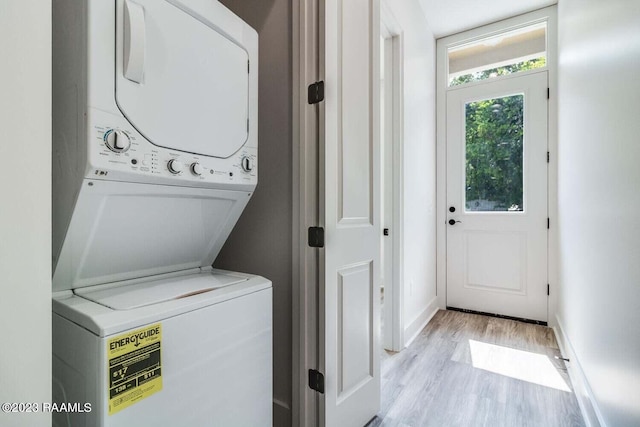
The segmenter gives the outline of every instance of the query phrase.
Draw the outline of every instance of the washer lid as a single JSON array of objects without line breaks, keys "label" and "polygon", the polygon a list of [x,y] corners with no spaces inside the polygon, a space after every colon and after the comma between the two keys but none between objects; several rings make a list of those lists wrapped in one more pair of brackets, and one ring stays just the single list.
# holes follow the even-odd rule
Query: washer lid
[{"label": "washer lid", "polygon": [[248,280],[248,277],[239,275],[215,273],[206,274],[206,273],[156,280],[152,280],[135,284],[124,284],[120,286],[104,289],[97,289],[93,287],[77,289],[74,294],[114,310],[128,310],[208,292]]},{"label": "washer lid", "polygon": [[[247,142],[249,133],[250,83],[249,51],[253,52],[257,45],[257,36],[243,40],[234,39],[223,28],[250,27],[233,14],[211,11],[205,16],[175,0],[119,0],[117,5],[116,50],[116,101],[122,113],[139,132],[153,144],[170,149],[210,156],[227,158],[237,151]],[[255,46],[243,46],[252,42]]]},{"label": "washer lid", "polygon": [[[152,287],[168,278],[168,275],[151,281],[138,280],[120,284],[116,287],[112,285],[99,285],[93,288],[95,293],[99,289],[111,288],[113,293],[127,292],[127,286],[134,286],[143,282],[150,286],[147,296],[136,299],[144,305],[129,309],[114,309],[79,295],[85,291],[78,290],[57,292],[53,293],[52,308],[54,314],[70,321],[89,331],[99,337],[105,337],[185,314],[205,309],[218,309],[219,305],[232,300],[239,300],[249,301],[243,297],[258,293],[267,294],[271,301],[271,281],[258,276],[208,268],[172,274],[170,281],[177,282],[197,276],[204,280],[201,284],[202,288],[215,288],[211,291],[197,294],[187,297],[167,300],[157,303],[143,304],[152,300],[159,299]],[[247,279],[236,283],[229,283],[219,288],[219,276],[229,276]],[[196,282],[188,281],[184,288],[188,288]],[[166,298],[171,292],[162,291]],[[179,292],[174,292],[173,296],[179,295]],[[175,291],[181,286],[177,284]],[[113,304],[113,299],[108,303]]]},{"label": "washer lid", "polygon": [[249,199],[247,192],[92,180],[85,180],[82,185],[70,224],[53,274],[53,291],[60,291],[116,282],[202,267],[211,266]]}]

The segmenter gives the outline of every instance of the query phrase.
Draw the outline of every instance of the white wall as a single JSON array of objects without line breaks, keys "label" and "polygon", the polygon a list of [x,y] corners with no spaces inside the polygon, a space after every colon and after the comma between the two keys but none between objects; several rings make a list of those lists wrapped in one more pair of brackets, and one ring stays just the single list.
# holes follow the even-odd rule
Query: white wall
[{"label": "white wall", "polygon": [[405,342],[410,339],[418,332],[433,313],[436,307],[436,231],[435,227],[436,169],[436,127],[435,116],[436,94],[436,69],[435,40],[428,26],[423,12],[418,0],[406,0],[401,2],[393,1],[386,2],[403,33],[404,43],[404,125],[403,129],[404,149],[404,262],[402,266],[404,281],[404,336]]},{"label": "white wall", "polygon": [[640,3],[636,0],[560,0],[559,5],[559,156],[558,163],[559,179],[558,198],[559,216],[560,292],[557,319],[568,342],[565,350],[572,354],[571,367],[579,374],[583,374],[591,391],[594,405],[602,423],[611,427],[640,425],[640,88]]},{"label": "white wall", "polygon": [[[0,266],[0,321],[2,336],[0,347],[0,402],[50,402],[51,396],[51,195],[51,4],[37,0],[2,0],[0,4],[0,51],[3,55],[0,70],[0,156],[3,160],[0,170]],[[0,412],[0,426],[47,426],[51,424],[50,414],[21,414]]]}]

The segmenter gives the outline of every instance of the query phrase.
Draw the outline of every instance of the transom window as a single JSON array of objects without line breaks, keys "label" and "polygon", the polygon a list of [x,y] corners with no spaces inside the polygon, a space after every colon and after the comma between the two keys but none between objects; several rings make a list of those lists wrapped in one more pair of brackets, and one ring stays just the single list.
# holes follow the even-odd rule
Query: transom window
[{"label": "transom window", "polygon": [[448,83],[450,87],[538,68],[546,67],[547,61],[547,22],[542,22],[519,28],[461,45],[449,48],[447,52],[448,58]]}]

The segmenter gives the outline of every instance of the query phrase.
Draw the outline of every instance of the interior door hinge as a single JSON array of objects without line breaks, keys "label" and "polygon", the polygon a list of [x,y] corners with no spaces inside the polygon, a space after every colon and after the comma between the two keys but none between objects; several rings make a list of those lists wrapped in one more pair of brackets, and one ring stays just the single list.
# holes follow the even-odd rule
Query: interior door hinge
[{"label": "interior door hinge", "polygon": [[324,229],[321,227],[309,227],[308,232],[308,245],[311,247],[324,248]]},{"label": "interior door hinge", "polygon": [[308,86],[308,104],[316,104],[324,100],[324,81],[318,81]]},{"label": "interior door hinge", "polygon": [[551,162],[550,161],[550,153],[551,152],[547,151],[547,163]]},{"label": "interior door hinge", "polygon": [[551,285],[547,284],[547,294],[549,297],[550,293],[550,286]]},{"label": "interior door hinge", "polygon": [[550,229],[550,219],[548,216],[547,221],[547,229]]},{"label": "interior door hinge", "polygon": [[550,88],[547,88],[547,99],[550,99]]},{"label": "interior door hinge", "polygon": [[324,395],[324,375],[319,371],[312,369],[308,369],[308,382],[309,388],[318,392]]}]

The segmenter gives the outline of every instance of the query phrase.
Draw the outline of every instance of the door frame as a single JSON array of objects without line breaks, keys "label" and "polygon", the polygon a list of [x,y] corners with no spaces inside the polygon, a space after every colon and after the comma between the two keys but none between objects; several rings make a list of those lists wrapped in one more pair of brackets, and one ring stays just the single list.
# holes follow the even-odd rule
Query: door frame
[{"label": "door frame", "polygon": [[307,246],[308,227],[319,225],[320,217],[319,190],[320,183],[319,128],[321,111],[318,105],[310,106],[307,101],[307,85],[321,79],[320,64],[321,41],[319,25],[324,4],[322,0],[292,1],[292,75],[293,79],[292,124],[293,145],[292,150],[292,309],[292,401],[291,409],[292,426],[315,427],[319,418],[319,398],[317,393],[308,387],[308,369],[319,367],[318,347],[319,333],[319,250]]},{"label": "door frame", "polygon": [[[391,234],[393,258],[393,269],[390,299],[385,292],[384,317],[392,319],[390,327],[385,329],[391,333],[390,346],[387,350],[400,351],[404,348],[404,318],[403,314],[404,302],[404,256],[403,252],[404,234],[403,219],[404,213],[404,141],[403,137],[404,125],[403,97],[404,85],[404,37],[402,29],[385,0],[380,1],[381,36],[385,39],[391,39],[392,61],[392,107],[392,177],[392,189],[393,193],[392,206],[393,216]],[[391,310],[390,316],[386,316],[389,309]],[[390,341],[380,340],[383,344]],[[389,101],[385,99],[385,103]]]},{"label": "door frame", "polygon": [[550,159],[548,166],[548,216],[550,220],[550,227],[548,231],[548,242],[547,261],[550,290],[548,309],[548,323],[550,327],[557,326],[556,311],[559,285],[558,280],[558,248],[556,220],[558,211],[557,198],[557,65],[557,7],[554,5],[491,24],[438,39],[436,43],[436,60],[437,132],[436,155],[437,162],[436,181],[436,237],[437,257],[436,270],[438,307],[446,308],[447,276],[446,256],[447,252],[447,200],[446,163],[447,159],[446,104],[448,72],[447,53],[448,48],[492,35],[499,34],[535,22],[547,21],[547,65],[550,96],[548,106],[548,147]]}]

